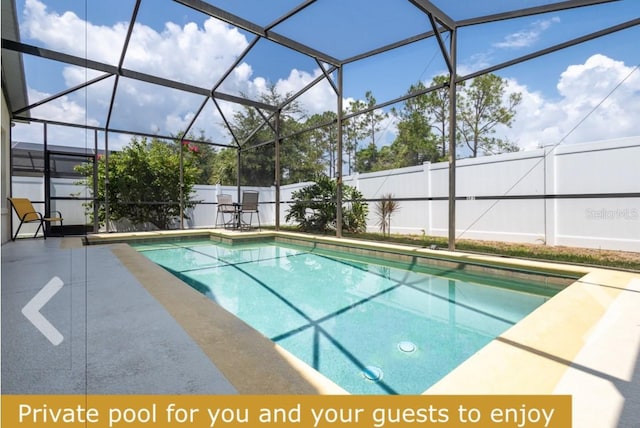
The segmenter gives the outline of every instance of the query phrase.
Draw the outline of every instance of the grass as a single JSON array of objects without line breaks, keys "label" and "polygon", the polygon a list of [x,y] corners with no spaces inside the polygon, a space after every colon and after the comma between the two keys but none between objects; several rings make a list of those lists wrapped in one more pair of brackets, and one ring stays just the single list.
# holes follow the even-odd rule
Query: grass
[{"label": "grass", "polygon": [[[629,270],[640,271],[640,253],[558,246],[549,246],[542,244],[510,243],[506,242],[470,240],[461,239],[456,241],[456,251],[507,256],[511,257],[542,260],[549,261]],[[368,233],[343,233],[344,237],[374,241],[395,243],[426,248],[434,246],[439,249],[448,249],[448,243],[447,238],[441,237],[414,235],[401,235],[397,234],[387,235],[366,232]],[[289,227],[280,227],[284,230],[299,231],[298,229]]]},{"label": "grass", "polygon": [[[493,241],[463,240],[456,240],[456,251],[470,252],[551,261],[640,271],[640,253],[557,246],[549,246],[541,244],[512,243]],[[386,237],[376,233],[351,234],[351,238],[391,242],[426,247],[434,245],[438,248],[448,249],[448,242],[446,238],[429,236],[407,235],[393,235]]]}]

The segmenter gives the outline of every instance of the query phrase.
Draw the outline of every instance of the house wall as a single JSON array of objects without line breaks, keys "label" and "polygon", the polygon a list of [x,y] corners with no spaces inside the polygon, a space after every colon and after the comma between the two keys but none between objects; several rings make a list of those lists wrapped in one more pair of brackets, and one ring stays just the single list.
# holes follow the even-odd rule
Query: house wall
[{"label": "house wall", "polygon": [[0,190],[1,195],[0,204],[0,237],[1,243],[7,242],[11,238],[10,231],[11,231],[10,216],[11,209],[6,197],[10,196],[10,139],[11,121],[8,107],[3,93],[2,92],[1,115],[1,142],[0,165],[0,175],[1,179]]}]

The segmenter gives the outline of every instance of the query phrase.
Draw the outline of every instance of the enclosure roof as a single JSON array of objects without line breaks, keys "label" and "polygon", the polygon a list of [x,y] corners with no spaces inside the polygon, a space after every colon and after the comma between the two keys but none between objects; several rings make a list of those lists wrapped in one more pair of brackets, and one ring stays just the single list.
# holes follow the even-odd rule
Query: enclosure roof
[{"label": "enclosure roof", "polygon": [[[28,100],[22,58],[21,54],[15,51],[6,51],[2,49],[2,86],[10,111],[17,107],[22,107],[28,105]],[[8,38],[14,40],[19,40],[19,31],[15,5],[15,1],[6,1],[2,3],[2,39]],[[23,114],[28,117],[29,112],[27,111]]]},{"label": "enclosure roof", "polygon": [[[3,1],[2,50],[3,84],[14,117],[112,132],[166,137],[228,123],[241,106],[258,109],[266,119],[282,106],[263,101],[260,95],[268,84],[258,75],[272,73],[272,84],[299,74],[298,84],[289,88],[288,100],[297,99],[324,85],[338,97],[338,68],[369,66],[367,60],[382,55],[390,68],[407,47],[427,43],[440,69],[450,72],[456,65],[451,47],[451,34],[461,29],[486,25],[489,32],[494,24],[599,6],[605,14],[607,5],[632,4],[638,0],[532,0],[513,2],[491,0],[471,2],[464,0],[390,0],[374,2],[367,0],[284,0],[266,3],[262,0],[174,0],[119,0],[111,2],[75,2],[89,5],[70,11],[45,0],[27,0],[18,2],[26,28],[18,26],[15,1]],[[467,78],[514,64],[598,37],[639,25],[639,16],[631,16],[628,20],[597,26],[585,34],[567,36],[564,40],[536,51],[469,72]],[[26,56],[27,75],[34,70],[53,70],[64,77],[48,83],[48,90],[31,93],[27,101],[21,72],[20,56]],[[83,96],[89,113],[53,115],[47,107],[50,103],[63,103],[72,96]],[[134,120],[136,113],[143,111],[149,118],[157,108],[158,100],[145,102],[150,93],[175,106],[173,117],[147,121]],[[170,44],[168,34],[199,34],[199,44],[177,38],[175,44]],[[406,94],[400,91],[377,100],[381,107],[398,101]],[[163,49],[162,53],[144,51],[153,38]],[[39,35],[49,28],[59,28],[55,41]],[[245,87],[237,84],[244,75],[254,76]],[[218,66],[216,70],[207,68],[213,56]],[[139,94],[134,106],[129,100],[132,93]],[[233,145],[230,139],[216,143]],[[97,49],[108,43],[111,50]],[[42,18],[37,27],[35,18]]]}]

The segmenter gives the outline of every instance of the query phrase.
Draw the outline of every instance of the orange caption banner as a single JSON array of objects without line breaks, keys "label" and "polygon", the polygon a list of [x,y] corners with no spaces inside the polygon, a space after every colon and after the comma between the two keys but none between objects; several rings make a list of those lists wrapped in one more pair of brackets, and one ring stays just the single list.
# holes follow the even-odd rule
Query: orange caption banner
[{"label": "orange caption banner", "polygon": [[300,428],[370,427],[374,428],[438,426],[443,427],[567,428],[572,426],[571,396],[565,395],[515,396],[500,395],[490,396],[440,396],[424,395],[416,396],[302,395],[267,396],[249,395],[225,396],[205,395],[2,395],[2,426],[16,428],[38,427],[153,428],[201,427],[206,428],[269,428],[273,427]]}]

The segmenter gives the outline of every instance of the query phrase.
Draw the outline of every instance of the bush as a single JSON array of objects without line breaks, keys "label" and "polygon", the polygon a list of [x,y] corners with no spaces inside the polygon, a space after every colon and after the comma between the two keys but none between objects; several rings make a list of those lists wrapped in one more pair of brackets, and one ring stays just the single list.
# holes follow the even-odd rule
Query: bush
[{"label": "bush", "polygon": [[[336,181],[324,175],[318,177],[317,182],[292,193],[294,202],[286,216],[286,222],[295,221],[299,228],[304,231],[322,232],[336,229]],[[363,200],[362,194],[356,188],[343,184],[343,204],[342,208],[343,218],[342,230],[349,232],[362,232],[366,230],[366,219],[368,211],[368,205]]]},{"label": "bush", "polygon": [[[150,141],[145,138],[139,139],[133,138],[127,146],[121,151],[110,153],[108,165],[109,173],[109,186],[105,188],[106,165],[104,156],[99,155],[97,160],[98,166],[97,198],[100,204],[98,212],[100,225],[104,224],[105,218],[104,202],[107,195],[109,199],[109,216],[112,221],[127,219],[136,224],[151,223],[161,229],[169,229],[180,214],[180,151],[183,150],[183,176],[182,201],[183,207],[187,209],[196,205],[190,199],[199,171],[195,163],[199,151],[186,141],[181,145],[176,142],[167,143],[156,139]],[[75,168],[87,177],[82,184],[94,189],[92,164],[86,163]],[[87,203],[86,209],[93,220],[93,203]]]}]

